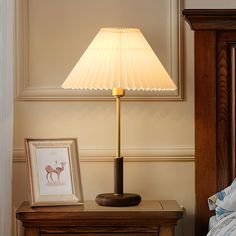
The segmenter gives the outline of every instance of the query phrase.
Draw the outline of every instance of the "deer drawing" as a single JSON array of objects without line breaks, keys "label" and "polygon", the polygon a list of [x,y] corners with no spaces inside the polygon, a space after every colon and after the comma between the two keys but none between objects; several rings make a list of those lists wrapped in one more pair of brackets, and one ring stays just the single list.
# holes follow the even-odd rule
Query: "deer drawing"
[{"label": "deer drawing", "polygon": [[[52,174],[55,173],[57,174],[58,184],[60,181],[60,175],[63,170],[64,170],[64,165],[65,167],[66,162],[60,162],[60,166],[61,164],[60,168],[59,166],[54,168],[50,165],[48,165],[45,167],[46,173],[47,171],[46,178],[48,182],[49,184],[50,182],[48,176],[50,177],[51,181],[55,184]],[[55,162],[57,166],[57,161],[55,161]]]}]

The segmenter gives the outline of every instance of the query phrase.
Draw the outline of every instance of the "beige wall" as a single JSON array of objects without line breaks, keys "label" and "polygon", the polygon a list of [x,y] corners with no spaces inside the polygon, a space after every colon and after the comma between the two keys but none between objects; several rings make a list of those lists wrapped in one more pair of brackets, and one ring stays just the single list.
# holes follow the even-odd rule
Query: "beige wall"
[{"label": "beige wall", "polygon": [[[122,104],[122,143],[125,153],[132,154],[137,157],[134,162],[130,157],[125,164],[125,190],[140,193],[144,199],[176,199],[185,209],[184,220],[178,225],[178,235],[193,235],[194,229],[194,157],[194,112],[193,63],[193,34],[185,23],[183,40],[184,42],[183,54],[184,62],[184,83],[185,97],[184,101],[178,102],[126,102]],[[57,102],[48,101],[34,102],[15,101],[15,105],[13,182],[13,207],[17,207],[23,201],[29,199],[27,184],[28,179],[24,160],[23,141],[25,137],[35,138],[77,137],[80,149],[82,179],[83,189],[85,199],[93,199],[99,193],[113,190],[113,175],[112,158],[115,140],[115,111],[114,102]],[[226,7],[221,1],[203,1],[185,0],[184,8],[215,8]],[[14,227],[14,234],[17,234],[17,223]],[[37,80],[33,82],[37,85]]]}]

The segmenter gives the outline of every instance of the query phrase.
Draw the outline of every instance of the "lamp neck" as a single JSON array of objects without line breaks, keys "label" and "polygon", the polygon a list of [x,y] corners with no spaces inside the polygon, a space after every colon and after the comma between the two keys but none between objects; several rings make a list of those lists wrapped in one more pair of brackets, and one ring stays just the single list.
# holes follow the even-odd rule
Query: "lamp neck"
[{"label": "lamp neck", "polygon": [[113,88],[112,91],[112,95],[116,97],[121,97],[125,95],[125,90],[122,88]]}]

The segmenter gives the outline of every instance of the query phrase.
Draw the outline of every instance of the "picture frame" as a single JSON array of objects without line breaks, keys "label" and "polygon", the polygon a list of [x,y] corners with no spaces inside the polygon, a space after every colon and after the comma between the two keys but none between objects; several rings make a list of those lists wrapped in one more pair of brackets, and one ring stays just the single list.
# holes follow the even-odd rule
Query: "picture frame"
[{"label": "picture frame", "polygon": [[57,139],[35,139],[25,138],[25,146],[29,178],[30,190],[30,201],[32,207],[37,206],[69,205],[78,205],[83,204],[83,199],[79,160],[77,139],[73,138]]}]

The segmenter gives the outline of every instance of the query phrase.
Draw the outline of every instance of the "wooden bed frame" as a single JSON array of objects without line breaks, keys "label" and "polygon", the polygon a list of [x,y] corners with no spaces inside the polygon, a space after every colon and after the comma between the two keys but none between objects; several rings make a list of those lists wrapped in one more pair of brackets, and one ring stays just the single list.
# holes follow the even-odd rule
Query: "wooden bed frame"
[{"label": "wooden bed frame", "polygon": [[207,198],[213,194],[229,185],[235,177],[235,82],[235,72],[236,62],[235,58],[236,52],[236,9],[224,10],[213,10],[187,9],[182,11],[185,18],[195,32],[195,150],[196,164],[195,168],[196,188],[196,236],[202,236],[207,234],[208,220],[212,213],[208,209],[207,202]]}]

